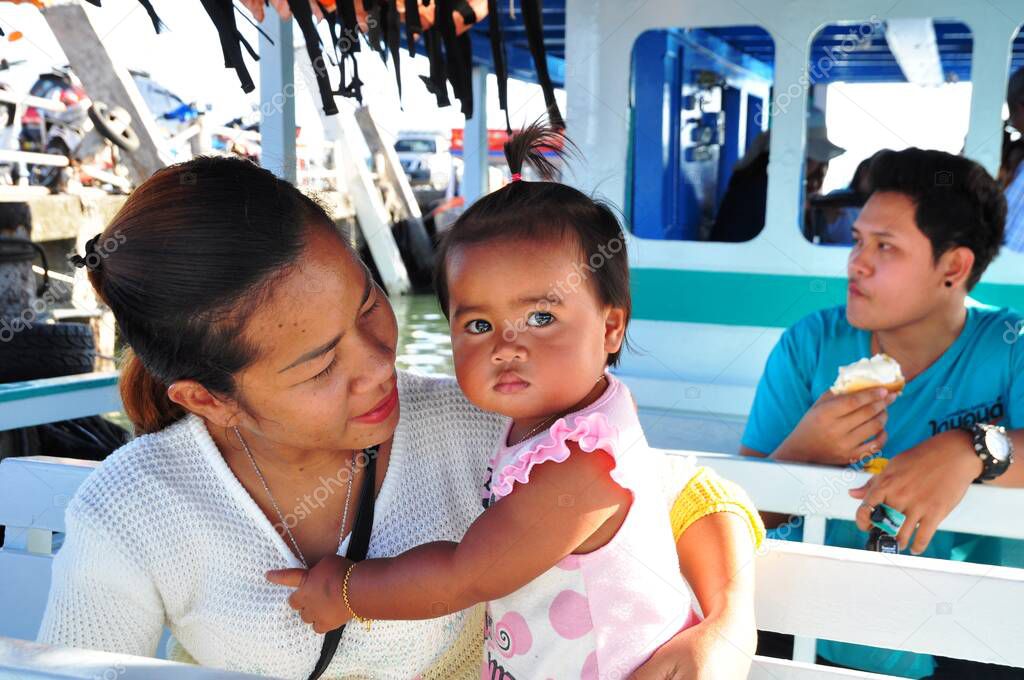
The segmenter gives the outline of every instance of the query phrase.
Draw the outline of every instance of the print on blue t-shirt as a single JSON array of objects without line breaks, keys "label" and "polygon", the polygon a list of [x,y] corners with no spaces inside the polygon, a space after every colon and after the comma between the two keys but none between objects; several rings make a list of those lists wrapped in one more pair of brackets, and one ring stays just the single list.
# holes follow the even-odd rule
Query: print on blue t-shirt
[{"label": "print on blue t-shirt", "polygon": [[[997,423],[1011,429],[1024,429],[1024,317],[1014,311],[973,304],[968,305],[965,326],[956,340],[930,367],[907,383],[901,396],[888,408],[887,441],[880,455],[889,459],[942,432],[976,422]],[[870,333],[851,326],[847,320],[845,305],[813,313],[786,330],[769,356],[741,442],[748,448],[764,453],[773,452],[796,426],[810,407],[834,383],[839,367],[871,355]],[[819,640],[818,653],[835,663],[871,671],[911,677],[925,677],[933,671],[932,657]],[[1024,567],[1022,542],[970,536],[939,531],[923,555],[931,557]],[[825,543],[840,547],[863,548],[868,537],[851,522],[828,521]]]}]

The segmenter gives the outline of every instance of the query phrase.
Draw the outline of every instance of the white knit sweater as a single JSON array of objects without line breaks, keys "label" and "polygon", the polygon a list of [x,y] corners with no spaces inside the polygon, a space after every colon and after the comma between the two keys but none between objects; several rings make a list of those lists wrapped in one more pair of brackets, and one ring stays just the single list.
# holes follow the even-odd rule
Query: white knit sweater
[{"label": "white knit sweater", "polygon": [[[290,590],[265,581],[265,570],[301,566],[263,513],[233,475],[198,417],[190,416],[160,432],[135,439],[112,455],[85,481],[66,511],[67,537],[54,562],[52,587],[39,638],[48,643],[149,656],[155,655],[164,625],[172,631],[168,657],[209,666],[286,678],[306,679],[319,656],[322,640],[285,602]],[[388,468],[377,500],[369,556],[392,556],[430,540],[459,540],[481,511],[480,490],[488,457],[501,434],[502,418],[480,412],[465,399],[454,380],[399,374],[400,414]],[[476,611],[426,621],[376,622],[369,631],[356,623],[347,627],[335,658],[323,678],[411,678],[431,668],[460,637],[479,636],[480,619]],[[478,656],[470,667],[478,674]]]}]

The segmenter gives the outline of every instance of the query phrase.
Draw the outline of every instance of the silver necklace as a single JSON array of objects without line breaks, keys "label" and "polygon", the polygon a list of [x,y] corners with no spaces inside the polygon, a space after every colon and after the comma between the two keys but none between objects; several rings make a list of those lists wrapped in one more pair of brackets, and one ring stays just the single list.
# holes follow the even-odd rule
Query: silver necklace
[{"label": "silver necklace", "polygon": [[[270,500],[284,530],[296,554],[303,565],[308,568],[308,564],[281,511],[279,506],[269,488],[268,484],[246,442],[236,425],[233,430],[240,442],[258,477],[261,482],[266,494]],[[339,532],[339,546],[343,537],[348,515],[355,471],[355,458],[353,457],[349,469],[349,475],[340,531]]]},{"label": "silver necklace", "polygon": [[[566,411],[556,414],[543,421],[524,436],[508,446],[517,446],[526,441],[546,427],[554,423],[557,419],[575,411],[576,410],[575,405]],[[603,374],[595,381],[595,385],[601,381],[606,376]]]}]

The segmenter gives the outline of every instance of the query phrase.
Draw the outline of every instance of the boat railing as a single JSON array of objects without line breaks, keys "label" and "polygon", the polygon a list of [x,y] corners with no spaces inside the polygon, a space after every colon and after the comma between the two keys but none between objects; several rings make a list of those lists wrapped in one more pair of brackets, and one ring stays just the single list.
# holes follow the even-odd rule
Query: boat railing
[{"label": "boat railing", "polygon": [[[689,470],[690,456],[746,489],[758,510],[788,515],[790,520],[776,532],[782,540],[767,540],[768,552],[781,558],[761,557],[757,563],[760,572],[780,558],[787,566],[771,575],[758,574],[758,620],[760,629],[796,635],[793,659],[810,662],[815,659],[816,637],[979,660],[1006,665],[1024,666],[1024,654],[1010,660],[1010,646],[1001,646],[985,635],[986,608],[985,595],[971,584],[980,583],[978,574],[1008,578],[1019,585],[994,596],[1024,601],[1024,570],[928,559],[907,555],[883,555],[866,551],[817,547],[825,541],[826,522],[830,519],[853,520],[860,503],[847,492],[864,484],[872,475],[852,468],[781,462],[724,454],[669,451],[673,464]],[[1018,520],[1024,508],[1024,490],[972,485],[956,508],[942,522],[940,530],[1011,539],[1024,539],[1024,525]],[[939,617],[929,625],[936,630],[933,649],[911,648],[919,642],[928,648],[928,627],[902,637],[893,626],[907,611],[924,612]],[[863,624],[863,607],[875,607],[893,618],[872,629]],[[949,566],[948,585],[935,575],[938,565]],[[977,617],[972,628],[959,619],[960,613]],[[931,606],[913,599],[923,593],[934,597]],[[795,585],[803,595],[790,591],[792,597],[777,599]],[[823,593],[831,593],[839,599],[824,604]],[[967,643],[957,654],[953,638]],[[801,615],[800,608],[810,602],[815,603]],[[822,562],[821,554],[837,555]],[[804,568],[818,564],[823,571]]]}]

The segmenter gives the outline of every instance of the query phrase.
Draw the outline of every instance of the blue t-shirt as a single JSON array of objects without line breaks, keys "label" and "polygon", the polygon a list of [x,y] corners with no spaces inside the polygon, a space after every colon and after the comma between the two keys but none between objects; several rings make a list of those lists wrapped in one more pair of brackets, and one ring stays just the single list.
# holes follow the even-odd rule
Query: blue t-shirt
[{"label": "blue t-shirt", "polygon": [[[957,339],[930,367],[907,383],[901,396],[888,408],[887,441],[880,455],[889,459],[939,433],[975,422],[999,423],[1010,429],[1024,429],[1024,316],[1013,311],[969,303],[965,325]],[[847,320],[845,305],[813,313],[786,330],[769,356],[741,442],[752,450],[770,454],[782,443],[821,394],[833,384],[840,367],[871,355],[870,332],[852,327]],[[932,674],[933,662],[929,656],[819,640],[818,653],[834,663],[868,671],[919,678]],[[930,557],[1023,567],[1024,542],[939,531],[923,554]],[[869,536],[850,521],[828,521],[825,544],[863,549]],[[799,531],[788,536],[799,541]]]}]

